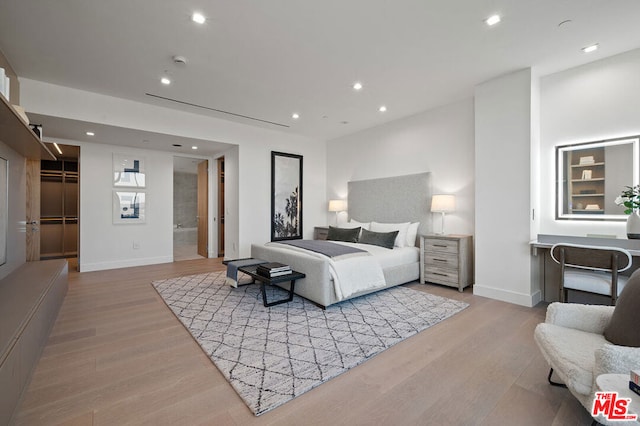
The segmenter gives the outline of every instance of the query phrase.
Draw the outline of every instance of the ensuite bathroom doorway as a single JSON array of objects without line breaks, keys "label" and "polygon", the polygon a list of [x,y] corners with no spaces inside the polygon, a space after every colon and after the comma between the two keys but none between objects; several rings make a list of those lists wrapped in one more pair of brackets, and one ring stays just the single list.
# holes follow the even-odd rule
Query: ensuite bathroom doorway
[{"label": "ensuite bathroom doorway", "polygon": [[203,159],[182,157],[174,157],[173,213],[173,247],[174,261],[206,258],[208,250],[207,244],[208,232],[207,226],[208,222],[208,161]]}]

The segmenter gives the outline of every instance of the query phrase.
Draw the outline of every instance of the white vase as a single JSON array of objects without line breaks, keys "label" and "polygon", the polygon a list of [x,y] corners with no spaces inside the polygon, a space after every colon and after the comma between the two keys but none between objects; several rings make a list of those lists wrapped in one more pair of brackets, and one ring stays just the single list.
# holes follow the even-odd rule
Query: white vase
[{"label": "white vase", "polygon": [[627,239],[640,239],[640,213],[636,210],[628,215],[626,228],[627,232]]}]

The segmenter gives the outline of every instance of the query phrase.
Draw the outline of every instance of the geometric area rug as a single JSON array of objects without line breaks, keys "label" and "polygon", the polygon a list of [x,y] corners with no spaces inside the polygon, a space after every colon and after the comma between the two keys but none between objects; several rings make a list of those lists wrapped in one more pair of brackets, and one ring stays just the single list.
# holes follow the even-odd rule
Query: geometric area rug
[{"label": "geometric area rug", "polygon": [[[292,399],[359,364],[399,342],[463,310],[468,304],[403,287],[396,287],[335,304],[324,310],[296,294],[291,302],[269,307],[263,306],[259,285],[245,285],[233,288],[225,284],[226,271],[154,281],[153,285],[168,306],[182,323],[256,416],[264,413]],[[287,292],[276,286],[267,286],[268,300],[285,297]],[[238,284],[251,282],[245,275]]]}]

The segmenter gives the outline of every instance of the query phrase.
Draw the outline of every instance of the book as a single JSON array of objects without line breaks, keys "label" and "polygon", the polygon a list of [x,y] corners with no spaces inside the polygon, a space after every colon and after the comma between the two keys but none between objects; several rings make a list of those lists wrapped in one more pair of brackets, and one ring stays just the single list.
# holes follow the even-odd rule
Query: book
[{"label": "book", "polygon": [[255,269],[258,271],[260,271],[267,274],[270,274],[282,272],[286,272],[291,271],[291,268],[290,267],[278,269],[274,270],[275,269],[261,268],[259,266]]},{"label": "book", "polygon": [[287,270],[275,272],[270,272],[262,270],[257,269],[256,272],[259,275],[269,278],[273,278],[292,274],[292,270]]},{"label": "book", "polygon": [[259,264],[257,267],[258,269],[265,270],[272,272],[291,270],[291,266],[276,262],[271,262],[269,263]]},{"label": "book", "polygon": [[595,162],[594,157],[592,156],[584,156],[579,158],[579,164],[582,165],[594,164]]}]

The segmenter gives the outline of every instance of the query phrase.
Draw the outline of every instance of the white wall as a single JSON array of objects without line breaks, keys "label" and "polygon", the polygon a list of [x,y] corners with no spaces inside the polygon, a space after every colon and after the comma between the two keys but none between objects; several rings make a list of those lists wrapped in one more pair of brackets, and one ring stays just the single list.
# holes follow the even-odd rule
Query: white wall
[{"label": "white wall", "polygon": [[[230,193],[227,221],[230,230],[224,234],[230,251],[225,250],[225,257],[249,257],[251,243],[264,243],[270,239],[270,152],[274,150],[304,155],[303,229],[305,237],[312,237],[313,224],[324,223],[326,195],[326,151],[324,142],[286,133],[214,118],[131,101],[27,79],[21,79],[22,103],[28,112],[155,132],[227,143],[238,146],[237,155],[232,151],[225,155],[225,165],[231,173],[227,175],[225,182],[231,189],[237,184],[237,204]],[[126,262],[127,257],[124,253],[112,254],[111,259],[115,256]],[[163,238],[168,239],[159,246],[164,247],[170,239],[169,230]],[[150,253],[149,258],[163,257],[162,253]],[[90,234],[99,240],[106,232]],[[85,257],[84,249],[81,245],[81,262]],[[234,167],[238,182],[233,182]],[[90,255],[88,261],[97,257]],[[84,202],[81,198],[81,209]]]},{"label": "white wall", "polygon": [[[80,268],[82,272],[157,263],[171,262],[173,258],[173,155],[169,153],[141,150],[95,143],[81,143],[79,163],[80,167]],[[113,190],[112,175],[113,166],[112,159],[114,153],[145,159],[146,186],[145,191],[146,219],[144,224],[113,224],[112,209]],[[134,250],[133,243],[139,243],[139,248]]]},{"label": "white wall", "polygon": [[[446,233],[474,234],[474,122],[473,99],[463,101],[431,110],[330,141],[327,145],[327,195],[322,205],[323,211],[327,211],[327,200],[337,198],[346,199],[348,181],[387,177],[424,172],[432,172],[432,193],[448,193],[456,195],[457,211],[446,215]],[[326,213],[325,222],[318,222],[313,225],[334,224],[335,213]],[[434,231],[440,232],[440,220],[435,220]]]},{"label": "white wall", "polygon": [[525,69],[487,82],[477,86],[475,92],[475,121],[476,177],[475,184],[476,206],[475,277],[474,294],[493,298],[531,307],[540,301],[540,291],[532,280],[532,263],[529,244],[534,226],[532,219],[532,203],[536,201],[531,192],[532,165],[531,148],[536,126],[536,96],[532,93],[536,87],[531,69]]},{"label": "white wall", "polygon": [[9,169],[8,178],[8,196],[7,200],[8,206],[7,245],[7,261],[4,265],[0,266],[0,279],[2,279],[26,261],[26,231],[25,227],[26,213],[26,177],[25,158],[21,156],[15,151],[0,141],[0,157],[7,160]]},{"label": "white wall", "polygon": [[581,221],[555,220],[555,146],[579,142],[585,142],[640,134],[640,49],[631,51],[545,77],[541,80],[541,165],[540,169],[541,197],[541,233],[565,235],[608,234],[616,235],[620,238],[626,238],[625,222]]}]

